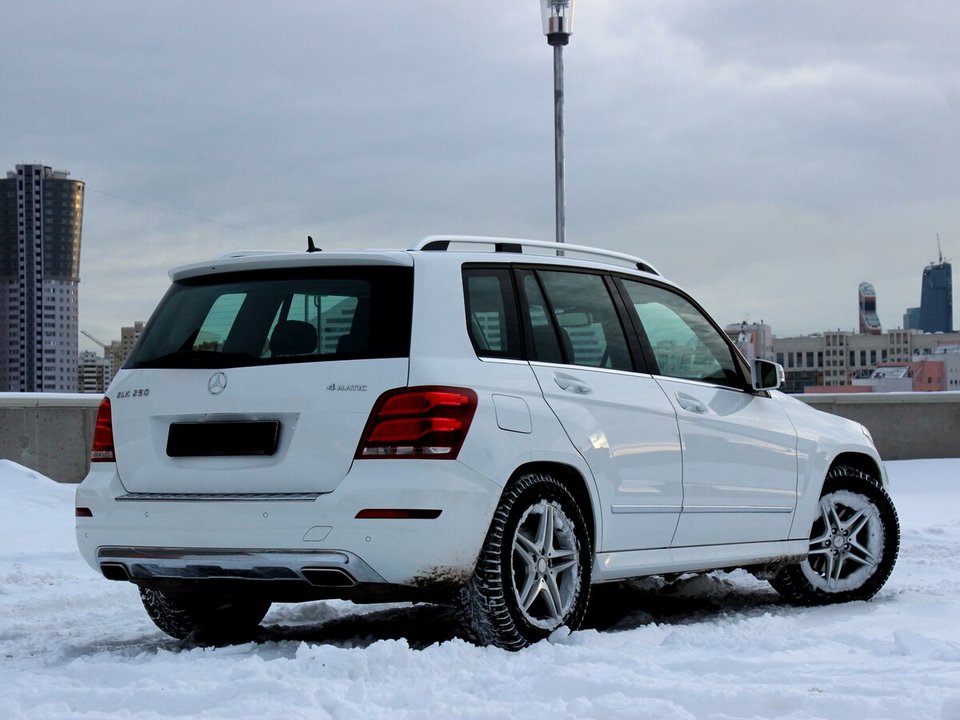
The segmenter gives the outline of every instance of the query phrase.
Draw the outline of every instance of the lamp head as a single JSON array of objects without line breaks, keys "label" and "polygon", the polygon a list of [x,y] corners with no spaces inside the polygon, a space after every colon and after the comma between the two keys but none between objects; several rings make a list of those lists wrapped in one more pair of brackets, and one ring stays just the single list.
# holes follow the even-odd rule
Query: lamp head
[{"label": "lamp head", "polygon": [[574,12],[574,0],[540,0],[542,17],[543,31],[550,45],[566,45],[573,30]]}]

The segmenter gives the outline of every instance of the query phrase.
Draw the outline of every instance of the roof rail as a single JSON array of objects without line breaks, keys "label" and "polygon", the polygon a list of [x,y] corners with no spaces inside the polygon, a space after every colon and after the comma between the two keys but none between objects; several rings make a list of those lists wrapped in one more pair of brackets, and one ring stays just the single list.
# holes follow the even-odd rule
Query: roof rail
[{"label": "roof rail", "polygon": [[436,235],[424,238],[413,246],[409,247],[409,251],[445,251],[449,249],[450,244],[493,245],[495,252],[523,253],[523,248],[527,247],[554,250],[560,255],[569,252],[621,261],[641,271],[656,275],[661,275],[656,268],[641,258],[626,254],[588,246],[515,238],[448,235]]}]

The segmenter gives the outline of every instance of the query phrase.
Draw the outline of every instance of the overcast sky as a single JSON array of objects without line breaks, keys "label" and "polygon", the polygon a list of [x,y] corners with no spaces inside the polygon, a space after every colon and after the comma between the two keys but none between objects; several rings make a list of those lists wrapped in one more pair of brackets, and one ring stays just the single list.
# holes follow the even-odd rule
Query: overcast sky
[{"label": "overcast sky", "polygon": [[[323,248],[405,247],[424,235],[443,233],[501,235],[554,239],[552,53],[542,34],[537,0],[406,0],[165,1],[161,2],[0,0],[0,172],[38,161],[86,182],[80,289],[80,327],[107,341],[119,337],[119,326],[147,317],[168,284],[168,267],[238,248],[300,250],[311,233]],[[720,323],[766,320],[780,336],[857,326],[857,284],[874,282],[883,327],[900,327],[905,307],[919,305],[921,270],[937,256],[937,232],[946,256],[960,259],[960,5],[955,0],[887,1],[578,0],[573,38],[565,53],[568,242],[601,246],[642,256],[697,297]]]}]

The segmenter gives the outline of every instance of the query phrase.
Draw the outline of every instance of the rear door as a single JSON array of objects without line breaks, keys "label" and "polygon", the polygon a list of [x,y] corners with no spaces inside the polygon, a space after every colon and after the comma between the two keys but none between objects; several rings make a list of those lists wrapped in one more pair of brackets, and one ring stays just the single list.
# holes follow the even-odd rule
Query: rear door
[{"label": "rear door", "polygon": [[375,400],[384,390],[407,385],[412,295],[412,267],[366,264],[249,271],[196,277],[176,281],[151,319],[139,344],[111,387],[118,472],[129,492],[205,494],[329,492],[349,470],[363,427]]},{"label": "rear door", "polygon": [[669,545],[678,521],[682,500],[680,442],[674,409],[650,375],[637,371],[637,352],[624,330],[610,278],[604,274],[580,271],[526,269],[518,271],[532,365],[545,399],[595,477],[603,515],[602,552],[664,547]]},{"label": "rear door", "polygon": [[752,392],[733,348],[720,330],[689,300],[671,288],[644,281],[620,279],[639,321],[643,344],[655,367],[656,379],[677,413],[683,449],[683,508],[673,545],[682,546],[781,540],[787,538],[797,500],[797,437],[793,426],[779,404],[764,393]]}]

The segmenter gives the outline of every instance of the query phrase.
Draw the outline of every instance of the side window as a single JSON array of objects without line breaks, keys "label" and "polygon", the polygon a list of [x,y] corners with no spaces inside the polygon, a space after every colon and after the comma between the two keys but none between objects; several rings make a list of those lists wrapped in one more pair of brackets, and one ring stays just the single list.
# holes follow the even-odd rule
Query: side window
[{"label": "side window", "polygon": [[502,268],[465,268],[463,272],[467,328],[475,350],[479,356],[522,358],[512,280],[509,270]]},{"label": "side window", "polygon": [[560,271],[541,271],[539,275],[552,308],[567,361],[572,364],[632,371],[633,367],[624,333],[615,306],[602,276],[596,274]]},{"label": "side window", "polygon": [[[521,278],[523,293],[526,303],[527,320],[529,329],[531,352],[530,359],[537,361],[563,364],[565,360],[558,337],[545,300],[536,277],[532,271],[522,271]],[[572,351],[568,348],[567,355],[571,355]]]},{"label": "side window", "polygon": [[730,347],[723,337],[695,306],[680,295],[660,287],[634,281],[622,280],[636,311],[659,368],[659,374],[677,378],[713,382],[725,385],[740,387],[742,383],[741,374]]}]

